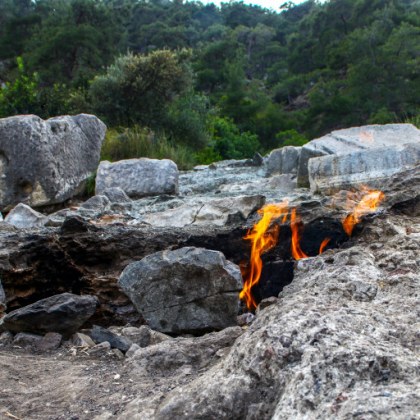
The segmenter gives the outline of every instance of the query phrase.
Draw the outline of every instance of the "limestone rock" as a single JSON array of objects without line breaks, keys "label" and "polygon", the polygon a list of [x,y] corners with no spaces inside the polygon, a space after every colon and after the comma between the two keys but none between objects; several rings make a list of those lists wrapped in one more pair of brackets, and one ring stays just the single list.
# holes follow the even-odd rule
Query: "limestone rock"
[{"label": "limestone rock", "polygon": [[82,209],[91,210],[100,213],[110,209],[110,201],[108,197],[104,195],[95,195],[83,203],[82,203],[81,207]]},{"label": "limestone rock", "polygon": [[110,187],[112,188],[107,188],[102,191],[102,194],[107,197],[110,201],[112,203],[127,203],[131,202],[131,200],[128,196],[121,188],[117,187]]},{"label": "limestone rock", "polygon": [[265,201],[263,195],[254,195],[250,196],[228,197],[219,199],[203,200],[198,200],[194,203],[182,205],[178,207],[161,212],[152,213],[144,217],[142,221],[156,227],[184,227],[190,225],[223,226],[228,224],[235,218],[239,218],[245,220],[254,212],[263,206]]},{"label": "limestone rock", "polygon": [[44,336],[36,345],[37,350],[44,352],[55,350],[59,347],[61,343],[63,338],[61,334],[53,332],[50,332],[44,335]]},{"label": "limestone rock", "polygon": [[127,266],[120,277],[119,284],[132,301],[152,329],[167,333],[198,332],[222,329],[236,324],[236,318],[239,306],[238,293],[242,286],[242,277],[238,266],[226,260],[222,253],[200,248],[186,247],[173,251],[166,251],[155,253]]},{"label": "limestone rock", "polygon": [[74,333],[71,338],[71,341],[75,346],[87,348],[95,346],[95,342],[88,335],[78,332],[79,333]]},{"label": "limestone rock", "polygon": [[64,116],[52,118],[45,121],[34,115],[17,116],[0,119],[0,210],[7,211],[15,205],[22,202],[34,207],[63,202],[80,191],[85,181],[98,165],[101,146],[105,135],[106,127],[99,119],[92,115],[81,114],[76,116]]},{"label": "limestone rock", "polygon": [[105,161],[101,162],[98,169],[96,179],[96,194],[102,194],[105,189],[117,187],[121,188],[129,197],[136,198],[166,194],[178,194],[178,169],[176,165],[173,161],[166,159],[161,160],[142,158],[140,159],[130,159],[112,163]]},{"label": "limestone rock", "polygon": [[87,295],[80,296],[69,293],[63,293],[39,301],[11,312],[6,315],[3,320],[3,327],[13,332],[23,332],[38,333],[57,332],[68,335],[78,330],[95,312],[98,301],[96,297]]},{"label": "limestone rock", "polygon": [[392,146],[397,146],[410,143],[420,144],[420,131],[414,126],[410,124],[389,124],[387,125],[375,125],[356,127],[334,131],[327,135],[317,139],[313,140],[302,147],[299,163],[298,176],[298,186],[303,187],[309,187],[308,164],[310,158],[328,155],[343,155],[355,152]]},{"label": "limestone rock", "polygon": [[[175,389],[159,401],[154,402],[137,399],[130,403],[120,418],[176,419],[203,418],[272,418],[276,419],[331,418],[415,418],[418,411],[418,360],[416,349],[418,338],[418,297],[415,291],[418,286],[418,253],[420,238],[418,233],[389,231],[387,221],[378,220],[371,225],[371,230],[358,245],[348,249],[331,251],[327,254],[297,262],[293,282],[284,288],[276,302],[260,311],[251,326],[237,339],[227,357],[193,381]],[[368,299],[361,299],[358,290],[376,289],[376,294],[368,294]],[[400,224],[408,226],[411,222],[401,217]],[[135,359],[145,354],[138,350],[135,354]]]},{"label": "limestone rock", "polygon": [[130,348],[132,342],[125,337],[124,336],[120,336],[114,333],[107,329],[100,326],[94,325],[92,329],[90,330],[89,334],[93,341],[97,343],[108,342],[111,346],[111,348],[115,348],[125,352]]},{"label": "limestone rock", "polygon": [[207,334],[203,336],[187,338],[179,337],[169,341],[164,341],[155,345],[144,348],[137,349],[131,356],[129,362],[134,370],[140,370],[146,373],[154,373],[158,372],[164,375],[172,375],[174,371],[186,369],[193,370],[201,369],[210,365],[216,361],[216,353],[221,349],[229,348],[243,332],[241,328],[237,326],[227,328],[221,331]]},{"label": "limestone rock", "polygon": [[7,307],[6,301],[6,297],[0,278],[0,315],[5,311]]},{"label": "limestone rock", "polygon": [[281,148],[273,150],[270,153],[266,158],[267,176],[270,176],[274,174],[297,174],[301,149],[301,147],[287,146]]},{"label": "limestone rock", "polygon": [[136,327],[127,327],[122,330],[122,334],[132,342],[140,347],[146,347],[150,345],[154,345],[167,340],[172,340],[172,337],[169,336],[158,331],[155,331],[145,325],[143,325],[138,328]]},{"label": "limestone rock", "polygon": [[417,144],[408,144],[364,151],[359,151],[344,155],[332,155],[315,158],[310,159],[308,168],[311,190],[315,192],[320,192],[331,194],[337,191],[363,185],[367,185],[382,189],[392,175],[406,170],[420,164],[420,142]]},{"label": "limestone rock", "polygon": [[28,349],[36,350],[40,342],[42,341],[43,337],[40,335],[29,333],[21,332],[17,334],[16,334],[13,340],[13,345],[16,346],[22,347]]},{"label": "limestone rock", "polygon": [[20,203],[11,210],[5,218],[5,222],[6,222],[18,228],[28,228],[39,227],[43,226],[47,223],[48,219],[47,217],[36,211],[27,205],[22,203]]}]

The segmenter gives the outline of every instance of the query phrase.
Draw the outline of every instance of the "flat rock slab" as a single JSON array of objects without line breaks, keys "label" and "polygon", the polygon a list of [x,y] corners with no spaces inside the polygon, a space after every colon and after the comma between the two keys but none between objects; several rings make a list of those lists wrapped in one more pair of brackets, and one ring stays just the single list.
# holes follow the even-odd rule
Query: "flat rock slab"
[{"label": "flat rock slab", "polygon": [[236,324],[236,318],[239,307],[238,293],[242,286],[242,277],[238,266],[226,260],[222,253],[201,248],[186,247],[173,251],[157,252],[127,266],[120,277],[119,284],[148,323],[151,328],[166,333],[182,333],[186,332],[195,333],[212,330],[219,330]]},{"label": "flat rock slab", "polygon": [[17,116],[0,119],[0,210],[7,211],[20,202],[24,202],[32,207],[40,206],[63,202],[80,191],[85,181],[98,165],[101,147],[106,131],[106,127],[99,119],[92,115],[81,114],[76,116],[63,116],[49,119],[45,121],[34,115]]},{"label": "flat rock slab", "polygon": [[99,300],[96,297],[87,295],[80,296],[69,293],[64,293],[46,298],[24,307],[20,308],[9,313],[3,318],[2,328],[14,332],[25,332],[38,334],[42,334],[50,332],[55,332],[67,335],[74,333],[94,314]]},{"label": "flat rock slab", "polygon": [[349,154],[354,152],[396,146],[409,143],[420,144],[420,131],[414,126],[410,124],[389,124],[385,125],[373,125],[356,127],[334,131],[327,135],[317,139],[313,140],[302,147],[299,163],[297,183],[299,187],[309,187],[308,163],[311,158],[328,155],[342,155]]},{"label": "flat rock slab", "polygon": [[263,206],[265,202],[264,196],[260,195],[249,196],[229,197],[217,199],[192,201],[188,204],[182,205],[176,208],[150,214],[145,216],[142,221],[156,227],[183,227],[192,225],[199,226],[217,226],[221,227],[227,225],[235,218],[239,218],[244,221],[254,212]]},{"label": "flat rock slab", "polygon": [[179,175],[177,166],[173,161],[166,159],[161,160],[143,158],[139,159],[129,159],[111,163],[107,161],[102,161],[99,166],[96,178],[96,195],[103,194],[106,189],[119,187],[131,198],[138,198],[166,194],[178,194],[178,179]]},{"label": "flat rock slab", "polygon": [[409,144],[355,152],[344,155],[332,155],[309,159],[309,165],[308,165],[310,185],[313,192],[321,192],[330,194],[340,190],[367,184],[369,186],[382,189],[392,175],[406,170],[420,164],[420,142],[417,144]]}]

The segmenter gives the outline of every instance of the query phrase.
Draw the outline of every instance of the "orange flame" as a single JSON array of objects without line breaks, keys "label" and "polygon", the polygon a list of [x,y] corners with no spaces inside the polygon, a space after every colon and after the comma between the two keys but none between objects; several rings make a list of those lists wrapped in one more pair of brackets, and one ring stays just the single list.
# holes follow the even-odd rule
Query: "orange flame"
[{"label": "orange flame", "polygon": [[[346,232],[348,236],[351,236],[354,228],[360,221],[363,216],[370,213],[374,212],[385,197],[384,192],[377,190],[370,190],[366,187],[363,187],[362,190],[363,195],[358,204],[354,206],[352,213],[348,214],[344,219],[342,223],[344,231]],[[349,197],[356,198],[358,194],[353,192],[353,194],[349,193]]]},{"label": "orange flame", "polygon": [[282,203],[278,204],[270,204],[265,206],[257,212],[263,216],[260,220],[247,234],[243,239],[250,240],[252,244],[250,262],[250,267],[248,275],[244,282],[244,286],[239,296],[241,300],[245,300],[248,309],[252,310],[258,307],[251,293],[251,288],[258,283],[261,275],[263,265],[261,255],[274,247],[277,243],[280,229],[278,225],[274,226],[268,231],[273,220],[283,216],[283,221],[287,215],[288,209],[286,200]]},{"label": "orange flame", "polygon": [[301,232],[301,228],[302,224],[300,220],[299,216],[296,215],[296,209],[294,208],[291,213],[291,221],[290,228],[291,226],[292,236],[291,249],[292,255],[295,260],[299,260],[303,258],[309,258],[302,250],[300,246]]},{"label": "orange flame", "polygon": [[328,237],[324,239],[321,244],[319,250],[319,255],[323,253],[325,249],[325,248],[328,244],[330,242],[331,238],[328,238]]}]

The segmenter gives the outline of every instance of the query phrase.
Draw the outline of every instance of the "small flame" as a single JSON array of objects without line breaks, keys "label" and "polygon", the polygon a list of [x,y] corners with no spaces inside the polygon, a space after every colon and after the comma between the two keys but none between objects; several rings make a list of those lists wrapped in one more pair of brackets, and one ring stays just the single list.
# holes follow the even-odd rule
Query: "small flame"
[{"label": "small flame", "polygon": [[331,238],[328,238],[328,237],[324,239],[321,244],[319,250],[319,255],[323,253],[325,249],[325,248],[328,244],[330,242]]},{"label": "small flame", "polygon": [[309,258],[302,250],[300,246],[301,234],[301,229],[302,223],[299,216],[297,216],[295,207],[291,213],[291,223],[290,225],[292,233],[292,238],[291,249],[292,255],[295,260],[299,260],[303,258]]},{"label": "small flame", "polygon": [[[363,187],[361,191],[363,195],[358,204],[354,206],[352,213],[348,214],[344,219],[342,223],[344,231],[346,232],[348,236],[351,236],[354,228],[360,221],[363,216],[370,213],[374,212],[385,197],[384,192],[377,190],[370,190],[366,187]],[[350,198],[357,197],[357,193],[349,194]]]},{"label": "small flame", "polygon": [[247,234],[243,239],[250,240],[252,244],[251,250],[250,265],[249,272],[244,282],[243,288],[239,296],[241,300],[245,300],[248,310],[256,309],[257,305],[251,293],[252,287],[258,283],[261,275],[263,264],[261,259],[261,255],[274,247],[277,243],[280,229],[278,225],[274,225],[269,231],[269,229],[273,220],[283,216],[283,220],[287,217],[288,209],[288,204],[285,200],[282,204],[270,204],[265,206],[257,212],[263,216],[260,220]]}]

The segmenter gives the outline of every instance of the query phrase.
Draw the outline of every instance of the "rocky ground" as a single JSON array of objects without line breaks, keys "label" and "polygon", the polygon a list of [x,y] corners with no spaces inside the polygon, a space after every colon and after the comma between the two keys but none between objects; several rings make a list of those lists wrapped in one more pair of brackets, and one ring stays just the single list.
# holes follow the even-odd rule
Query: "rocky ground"
[{"label": "rocky ground", "polygon": [[[350,237],[343,231],[342,220],[349,210],[349,194],[340,190],[324,192],[297,187],[299,152],[296,148],[277,151],[270,158],[222,162],[179,174],[179,180],[171,173],[171,186],[177,183],[179,194],[129,199],[122,190],[103,186],[101,194],[54,212],[38,213],[20,204],[0,224],[0,312],[8,312],[0,323],[0,418],[9,419],[324,419],[419,419],[419,376],[420,170],[415,152],[401,148],[401,166],[379,174],[374,166],[369,173],[386,196],[379,209],[363,216]],[[242,238],[260,217],[256,211],[266,203],[279,203],[287,197],[289,207],[296,209],[303,224],[301,245],[310,257],[295,261],[291,253],[291,219],[279,221],[278,245],[264,255],[260,289],[254,289],[260,303],[254,317],[234,298],[240,289],[240,271],[249,268],[249,244]],[[325,176],[317,168],[314,173],[323,183],[331,170],[331,156],[319,157],[342,139],[335,133],[321,151],[314,142],[304,153],[326,163]],[[337,183],[351,158],[337,154],[346,164],[338,164]],[[318,256],[320,243],[326,236],[331,238],[326,251]],[[368,156],[366,162],[351,164],[352,168],[376,165]],[[390,138],[385,136],[384,153],[388,150]],[[393,145],[388,157],[400,153]]]}]

